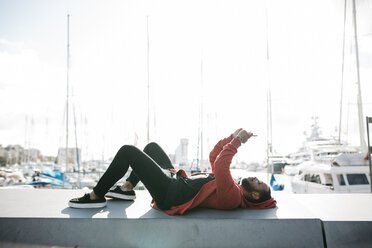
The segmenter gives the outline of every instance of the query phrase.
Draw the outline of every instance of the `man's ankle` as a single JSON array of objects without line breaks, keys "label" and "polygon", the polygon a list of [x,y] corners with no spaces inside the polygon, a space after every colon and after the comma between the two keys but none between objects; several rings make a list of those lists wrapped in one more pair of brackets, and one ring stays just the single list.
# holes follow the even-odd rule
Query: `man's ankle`
[{"label": "man's ankle", "polygon": [[121,190],[125,191],[129,191],[133,190],[134,187],[131,182],[127,181],[121,186]]},{"label": "man's ankle", "polygon": [[94,192],[93,190],[90,194],[90,199],[93,200],[98,200],[99,198]]}]

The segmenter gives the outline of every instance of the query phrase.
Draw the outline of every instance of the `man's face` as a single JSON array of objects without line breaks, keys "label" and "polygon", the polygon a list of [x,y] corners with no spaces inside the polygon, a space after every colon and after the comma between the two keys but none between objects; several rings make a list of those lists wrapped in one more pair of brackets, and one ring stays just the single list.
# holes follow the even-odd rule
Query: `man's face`
[{"label": "man's face", "polygon": [[269,186],[263,182],[259,180],[255,177],[249,177],[242,179],[242,180],[241,184],[243,189],[243,194],[246,199],[251,200],[258,200],[260,196],[261,195],[265,192],[269,191]]}]

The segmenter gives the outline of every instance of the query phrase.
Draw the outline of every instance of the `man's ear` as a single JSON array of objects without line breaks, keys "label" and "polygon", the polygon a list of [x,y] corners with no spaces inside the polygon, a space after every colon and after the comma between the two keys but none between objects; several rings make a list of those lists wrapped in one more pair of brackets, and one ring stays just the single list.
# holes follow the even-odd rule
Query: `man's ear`
[{"label": "man's ear", "polygon": [[260,194],[258,192],[254,191],[252,192],[251,193],[251,197],[255,200],[259,200],[260,196]]}]

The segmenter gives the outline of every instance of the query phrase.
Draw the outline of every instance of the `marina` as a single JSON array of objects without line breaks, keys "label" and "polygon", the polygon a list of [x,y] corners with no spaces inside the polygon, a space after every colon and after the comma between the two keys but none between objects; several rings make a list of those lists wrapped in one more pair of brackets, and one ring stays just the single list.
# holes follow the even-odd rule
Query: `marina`
[{"label": "marina", "polygon": [[[372,247],[372,83],[372,0],[349,0],[221,1],[205,0],[184,2],[175,0],[150,1],[52,1],[1,0],[0,6],[0,160],[0,247],[20,248],[77,247]],[[103,181],[92,191],[112,163]],[[153,144],[162,146],[151,155]],[[121,168],[128,170],[122,178]]]},{"label": "marina", "polygon": [[[231,175],[238,184],[242,178],[250,176],[256,177],[269,184],[269,178],[273,176],[282,184],[285,192],[290,193],[371,193],[371,184],[369,155],[360,151],[360,147],[340,143],[336,140],[319,137],[320,130],[315,117],[310,136],[306,137],[302,147],[296,152],[283,156],[269,156],[270,167],[265,162],[261,164],[231,163]],[[92,189],[112,161],[83,161],[81,171],[75,159],[75,164],[38,163],[32,163],[0,167],[0,187],[11,188],[49,188]],[[180,146],[184,152],[177,154],[174,158],[174,162],[181,162],[181,164],[174,164],[175,168],[184,170],[189,175],[199,172],[203,161],[203,172],[211,172],[208,160],[193,161],[192,163],[187,164],[188,149],[186,141],[181,139]],[[135,189],[146,190],[141,182]],[[117,184],[123,184],[130,171]]]}]

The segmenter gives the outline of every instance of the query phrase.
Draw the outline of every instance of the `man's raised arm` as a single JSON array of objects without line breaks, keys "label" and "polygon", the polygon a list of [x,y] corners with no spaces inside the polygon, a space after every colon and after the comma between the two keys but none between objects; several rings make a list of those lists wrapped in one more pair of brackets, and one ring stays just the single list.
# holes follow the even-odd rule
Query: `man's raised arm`
[{"label": "man's raised arm", "polygon": [[230,168],[231,163],[234,156],[237,152],[237,149],[249,139],[253,134],[242,129],[231,141],[225,145],[215,161],[215,175],[217,187],[217,199],[221,207],[225,209],[229,209],[237,207],[239,205],[240,201],[239,195],[241,194],[240,190],[236,186],[234,181],[231,175]]},{"label": "man's raised arm", "polygon": [[224,145],[225,145],[232,141],[231,140],[237,136],[242,129],[243,128],[239,128],[232,134],[228,137],[220,140],[214,147],[210,153],[209,156],[209,160],[212,168],[212,172],[213,174],[215,170],[214,167],[214,163],[216,159],[216,158],[220,153],[222,150]]}]

